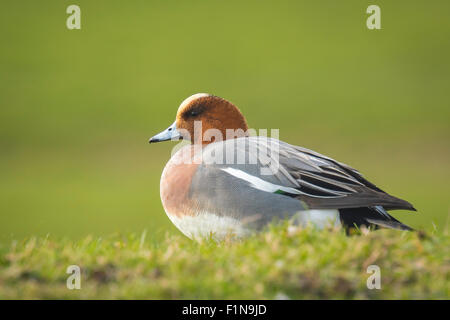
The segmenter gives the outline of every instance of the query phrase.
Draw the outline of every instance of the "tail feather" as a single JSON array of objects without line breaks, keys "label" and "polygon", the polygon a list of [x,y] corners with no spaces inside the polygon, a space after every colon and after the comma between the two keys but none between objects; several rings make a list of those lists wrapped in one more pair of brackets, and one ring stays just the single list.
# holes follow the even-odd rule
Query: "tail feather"
[{"label": "tail feather", "polygon": [[413,231],[414,229],[402,223],[387,213],[385,209],[381,206],[376,206],[374,207],[351,208],[343,209],[339,210],[340,214],[340,218],[343,226],[347,229],[358,227],[359,228],[363,226],[376,229],[382,228],[386,228],[404,230]]}]

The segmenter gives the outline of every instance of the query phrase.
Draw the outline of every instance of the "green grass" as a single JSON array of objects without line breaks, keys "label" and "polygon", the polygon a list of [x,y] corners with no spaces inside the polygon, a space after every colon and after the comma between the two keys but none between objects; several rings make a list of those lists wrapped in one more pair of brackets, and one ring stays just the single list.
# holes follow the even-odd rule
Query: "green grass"
[{"label": "green grass", "polygon": [[[450,299],[450,263],[449,259],[450,237],[446,232],[436,231],[426,234],[422,232],[402,232],[390,230],[366,232],[348,237],[340,230],[319,231],[311,229],[300,230],[283,225],[271,227],[267,230],[242,241],[192,241],[182,236],[166,236],[165,240],[156,242],[147,240],[146,233],[117,235],[104,238],[87,237],[78,241],[48,237],[23,240],[1,249],[0,262],[0,298],[55,299],[68,298],[133,299],[272,299],[279,298],[304,299]],[[66,288],[66,268],[73,263],[81,267],[81,290],[70,290]],[[366,271],[369,265],[379,265],[381,272],[381,289],[369,290],[365,284],[369,275]]]}]

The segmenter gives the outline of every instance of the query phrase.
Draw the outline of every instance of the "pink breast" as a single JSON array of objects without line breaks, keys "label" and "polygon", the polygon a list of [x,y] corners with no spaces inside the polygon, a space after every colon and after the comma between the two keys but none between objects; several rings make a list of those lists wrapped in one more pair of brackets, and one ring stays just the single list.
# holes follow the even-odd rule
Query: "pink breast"
[{"label": "pink breast", "polygon": [[168,215],[174,215],[180,217],[187,215],[193,216],[195,213],[193,202],[188,196],[192,180],[193,177],[197,169],[198,165],[192,161],[194,150],[193,146],[186,146],[179,150],[169,161],[163,171],[160,184],[160,195],[165,210]]}]

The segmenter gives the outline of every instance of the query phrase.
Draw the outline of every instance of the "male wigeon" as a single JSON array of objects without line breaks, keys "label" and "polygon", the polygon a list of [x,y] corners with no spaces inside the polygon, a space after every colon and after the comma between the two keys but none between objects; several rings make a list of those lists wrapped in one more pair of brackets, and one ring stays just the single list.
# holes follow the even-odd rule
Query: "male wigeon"
[{"label": "male wigeon", "polygon": [[404,230],[413,230],[388,214],[386,210],[400,209],[415,210],[407,201],[391,196],[368,181],[356,170],[347,165],[310,150],[283,142],[277,139],[250,135],[245,118],[236,106],[223,98],[208,94],[195,94],[183,101],[178,109],[175,122],[168,128],[150,139],[150,143],[183,139],[191,142],[173,155],[163,170],[160,185],[160,193],[163,206],[169,218],[186,236],[193,238],[212,235],[220,239],[230,233],[242,237],[262,228],[273,220],[290,219],[300,226],[313,225],[322,228],[326,226],[342,226],[348,228],[365,226],[375,228],[383,227]]}]

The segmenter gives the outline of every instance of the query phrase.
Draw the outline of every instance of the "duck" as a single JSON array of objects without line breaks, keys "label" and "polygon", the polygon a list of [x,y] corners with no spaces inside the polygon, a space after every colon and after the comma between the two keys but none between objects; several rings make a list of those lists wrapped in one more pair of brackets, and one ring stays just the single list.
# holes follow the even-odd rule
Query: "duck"
[{"label": "duck", "polygon": [[183,234],[192,239],[207,237],[222,239],[229,236],[243,238],[261,230],[270,224],[286,220],[298,227],[331,228],[343,228],[347,231],[361,228],[374,229],[386,228],[410,231],[414,230],[392,216],[386,211],[399,209],[416,211],[412,204],[402,199],[392,196],[364,178],[360,172],[350,166],[311,150],[284,142],[273,136],[258,135],[256,130],[249,129],[246,119],[236,105],[225,99],[208,93],[197,93],[185,99],[178,108],[174,122],[165,130],[149,139],[149,143],[183,140],[184,144],[178,147],[164,167],[160,182],[160,196],[164,210],[171,221]]}]

